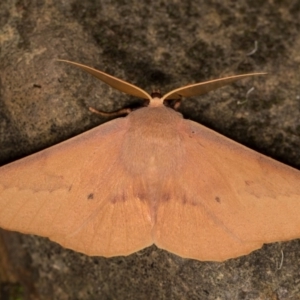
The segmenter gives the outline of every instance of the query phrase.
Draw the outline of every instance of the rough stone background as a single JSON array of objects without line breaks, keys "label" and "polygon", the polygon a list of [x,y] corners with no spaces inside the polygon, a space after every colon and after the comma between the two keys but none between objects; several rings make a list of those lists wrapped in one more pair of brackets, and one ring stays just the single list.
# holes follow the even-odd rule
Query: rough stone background
[{"label": "rough stone background", "polygon": [[[59,0],[1,0],[0,8],[0,165],[5,164],[65,140],[107,120],[89,112],[87,107],[92,106],[101,110],[113,111],[134,100],[110,89],[85,73],[54,60],[59,57],[83,63],[124,79],[149,91],[158,87],[164,92],[186,84],[244,72],[266,71],[270,74],[264,78],[243,81],[196,99],[187,99],[182,109],[185,117],[195,120],[247,146],[300,169],[300,85],[300,2],[296,0],[240,0],[156,1],[150,4],[138,0],[127,1],[105,0],[99,1]],[[275,300],[300,299],[300,240],[268,245],[250,255],[222,263],[202,262],[181,258],[158,249],[154,246],[127,257],[106,258],[85,256],[63,248],[47,239],[1,231],[0,256],[0,299],[205,299],[270,299]],[[237,103],[246,99],[246,93],[253,85],[255,89],[244,104]]]}]

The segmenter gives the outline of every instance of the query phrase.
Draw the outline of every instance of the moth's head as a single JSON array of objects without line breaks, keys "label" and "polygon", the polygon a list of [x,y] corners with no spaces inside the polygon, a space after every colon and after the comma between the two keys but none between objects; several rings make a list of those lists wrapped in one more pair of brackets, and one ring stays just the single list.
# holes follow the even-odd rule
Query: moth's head
[{"label": "moth's head", "polygon": [[174,108],[175,110],[175,105],[180,103],[181,97],[177,99],[165,99],[165,97],[162,97],[162,95],[160,91],[159,90],[155,90],[150,94],[151,98],[152,99],[145,99],[146,103],[145,107],[146,106],[151,107],[160,107],[164,106]]}]

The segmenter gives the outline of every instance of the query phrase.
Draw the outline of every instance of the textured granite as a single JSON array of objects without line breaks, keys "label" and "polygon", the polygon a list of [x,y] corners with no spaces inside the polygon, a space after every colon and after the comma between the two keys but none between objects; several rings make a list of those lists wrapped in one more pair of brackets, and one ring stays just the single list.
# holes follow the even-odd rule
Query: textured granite
[{"label": "textured granite", "polygon": [[[158,87],[164,92],[183,85],[233,74],[265,70],[269,75],[264,78],[243,81],[196,99],[186,99],[182,109],[185,117],[195,120],[245,145],[300,169],[300,84],[300,8],[299,1],[215,0],[209,1],[157,1],[149,5],[142,1],[104,1],[4,0],[0,3],[0,164],[2,165],[74,136],[108,120],[88,112],[89,106],[108,111],[115,110],[135,100],[112,90],[79,70],[54,61],[58,58],[68,59],[92,66],[129,81],[149,91]],[[184,259],[158,249],[154,246],[127,257],[106,258],[85,256],[62,248],[58,245],[42,238],[1,231],[0,258],[13,268],[0,273],[0,299],[7,300],[10,293],[24,299],[213,299],[247,300],[262,299],[300,299],[300,240],[268,245],[250,255],[222,263],[202,262]],[[237,103],[246,99],[246,93],[253,85],[255,89],[244,104]],[[282,267],[278,268],[283,255]]]}]

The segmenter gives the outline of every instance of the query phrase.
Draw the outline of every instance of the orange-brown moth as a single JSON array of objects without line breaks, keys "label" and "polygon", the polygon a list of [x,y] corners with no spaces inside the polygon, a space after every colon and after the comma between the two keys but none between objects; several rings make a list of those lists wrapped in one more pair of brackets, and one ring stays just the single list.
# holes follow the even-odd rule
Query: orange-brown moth
[{"label": "orange-brown moth", "polygon": [[128,114],[128,116],[116,119],[62,143],[0,168],[0,226],[6,229],[44,236],[68,248],[90,255],[107,257],[130,254],[153,244],[183,257],[201,260],[221,261],[247,254],[267,243],[298,238],[300,234],[300,172],[290,167],[262,155],[192,121],[184,119],[177,111],[164,105],[171,99],[177,99],[176,108],[181,98],[199,95],[246,77],[255,76],[263,73],[234,76],[186,86],[173,90],[161,98],[151,96],[140,88],[104,73],[80,64],[65,61],[84,70],[113,87],[128,94],[145,99],[145,107],[132,111],[124,109],[115,114]]}]

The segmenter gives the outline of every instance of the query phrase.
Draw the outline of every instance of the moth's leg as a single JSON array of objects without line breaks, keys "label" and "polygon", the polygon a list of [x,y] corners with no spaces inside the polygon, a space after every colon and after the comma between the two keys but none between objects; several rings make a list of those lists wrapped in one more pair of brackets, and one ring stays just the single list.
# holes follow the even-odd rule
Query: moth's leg
[{"label": "moth's leg", "polygon": [[178,99],[166,99],[164,100],[164,104],[168,107],[170,107],[175,110],[178,111],[180,107],[182,98],[181,97]]},{"label": "moth's leg", "polygon": [[181,99],[179,99],[175,102],[174,106],[174,110],[178,111],[180,107],[181,103]]},{"label": "moth's leg", "polygon": [[114,112],[108,112],[110,113],[99,111],[91,107],[89,107],[89,110],[94,113],[98,114],[102,116],[109,117],[118,117],[123,115],[123,116],[128,114],[133,110],[129,108],[124,108]]}]

